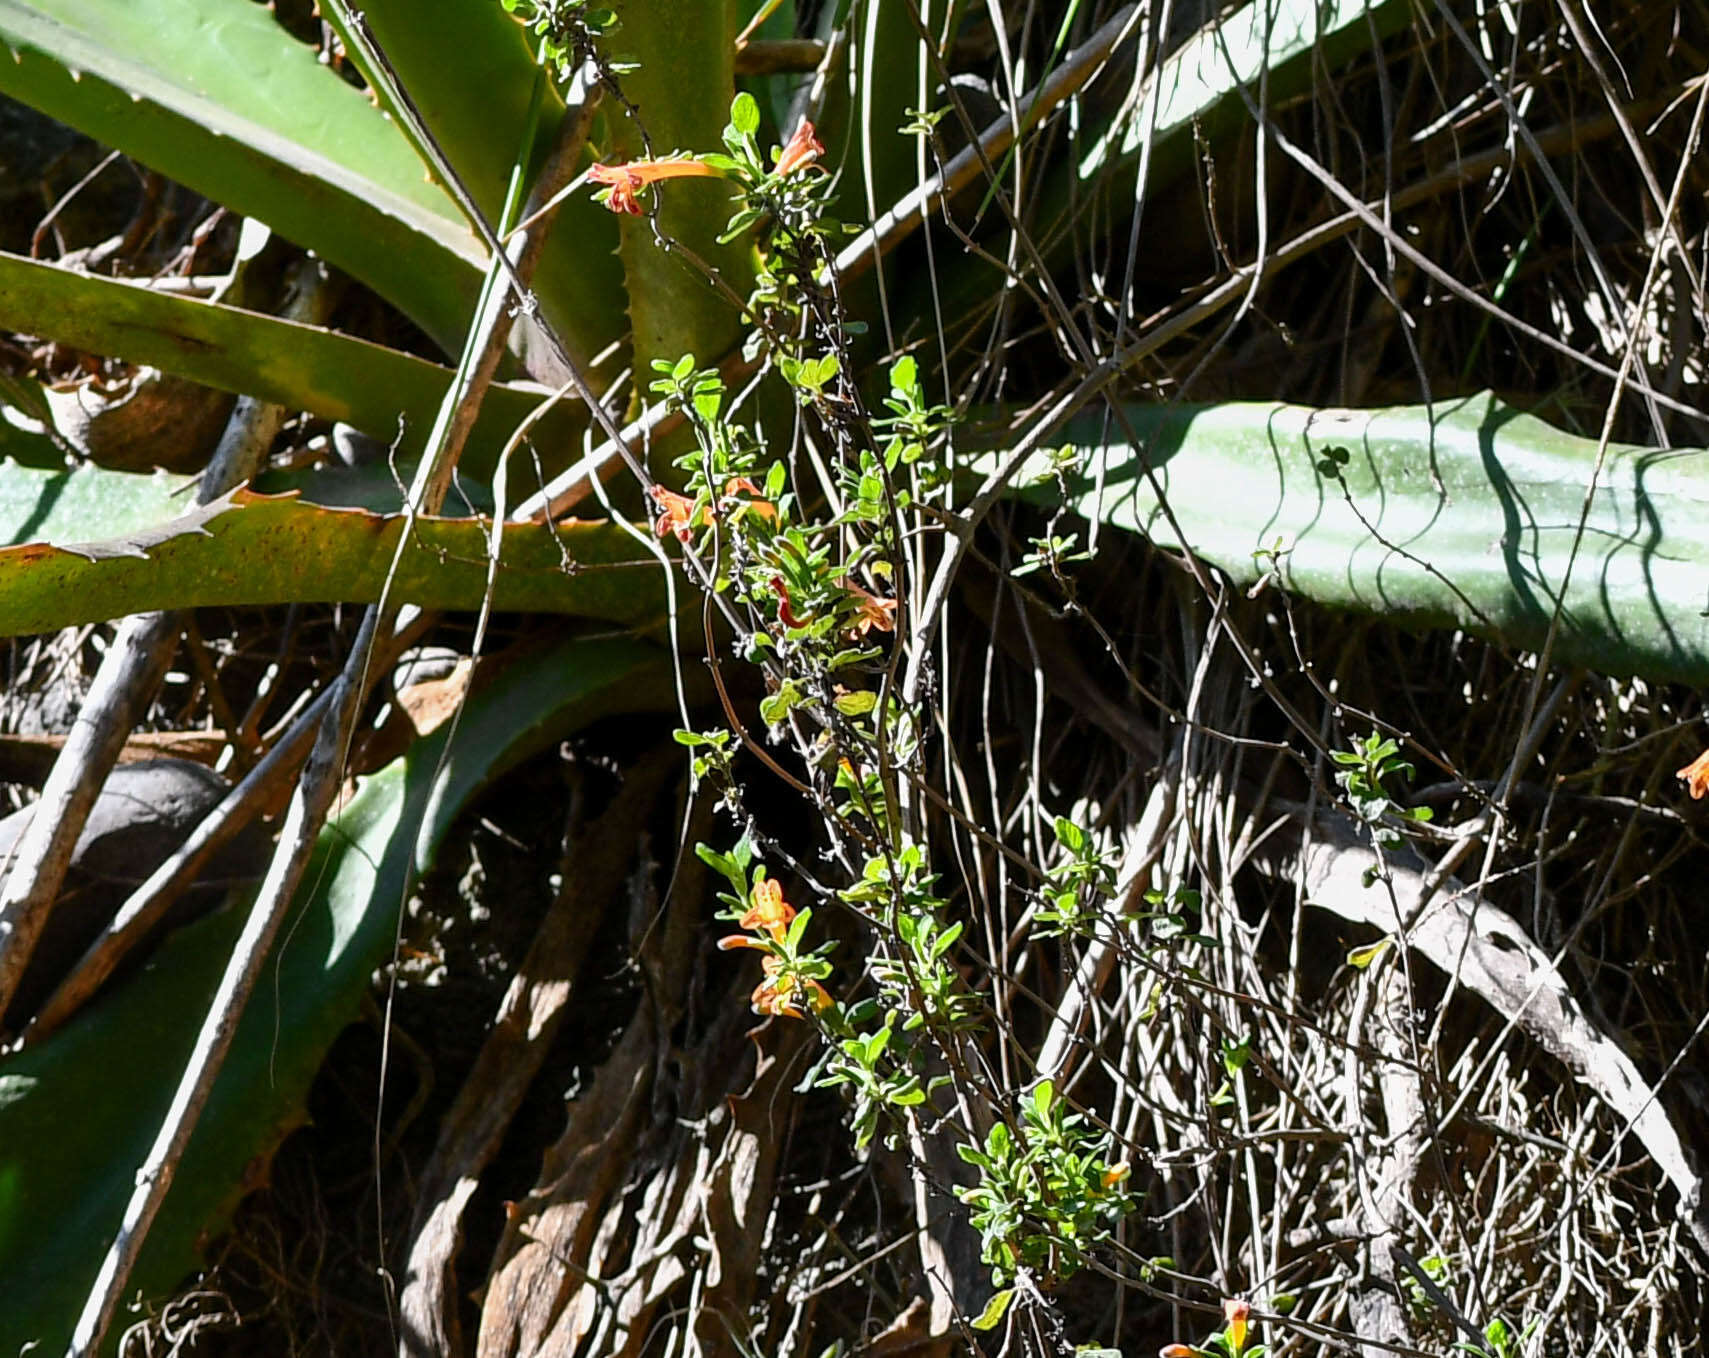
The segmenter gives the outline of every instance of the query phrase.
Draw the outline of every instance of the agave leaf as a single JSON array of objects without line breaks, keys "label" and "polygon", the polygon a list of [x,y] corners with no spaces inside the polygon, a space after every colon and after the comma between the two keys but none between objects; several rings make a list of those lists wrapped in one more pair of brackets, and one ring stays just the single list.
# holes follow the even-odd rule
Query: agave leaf
[{"label": "agave leaf", "polygon": [[[213,386],[349,423],[389,445],[395,440],[404,458],[418,454],[451,377],[451,370],[426,360],[328,330],[209,301],[169,295],[137,283],[106,279],[0,252],[0,326],[161,369]],[[466,469],[476,475],[491,466],[510,433],[544,398],[545,390],[529,385],[495,384],[489,391],[471,439]],[[559,405],[536,427],[543,447],[567,447],[577,418],[571,405]]]},{"label": "agave leaf", "polygon": [[[0,460],[0,548],[40,542],[57,543],[132,538],[187,512],[194,503],[199,476],[164,472],[142,473],[111,470],[90,464],[49,468]],[[262,475],[253,488],[265,494],[299,494],[305,502],[328,508],[356,508],[395,514],[401,505],[396,478],[390,467],[336,467]],[[453,487],[445,513],[453,517],[491,511],[490,486]],[[460,492],[466,487],[475,503],[471,505]]]},{"label": "agave leaf", "polygon": [[[423,4],[418,0],[364,0],[360,5],[328,4],[321,11],[345,39],[348,52],[361,65],[363,45],[348,40],[347,9],[357,8],[420,118],[490,224],[498,223],[511,167],[528,131],[530,94],[537,68],[524,28],[497,2]],[[574,358],[585,365],[623,332],[621,279],[616,269],[589,266],[617,250],[618,232],[614,219],[584,191],[564,201],[535,273],[534,286],[547,318]],[[529,174],[537,171],[563,113],[563,100],[549,90]],[[365,70],[372,88],[386,89],[386,83]],[[401,131],[409,122],[391,110]],[[671,23],[687,22],[680,14]]]},{"label": "agave leaf", "polygon": [[[672,699],[667,656],[642,642],[609,639],[566,643],[514,666],[471,702],[446,767],[438,767],[446,736],[438,732],[371,779],[322,834],[294,914],[247,1014],[132,1280],[145,1297],[158,1298],[196,1266],[205,1238],[222,1230],[244,1193],[262,1181],[277,1144],[302,1118],[307,1090],[335,1037],[354,1018],[375,970],[390,952],[412,865],[429,866],[457,812],[496,774],[600,716],[668,707]],[[187,927],[169,938],[146,968],[49,1041],[0,1062],[0,1274],[7,1282],[0,1314],[0,1353],[61,1352],[133,1185],[131,1179],[158,1127],[241,920],[235,908]]]},{"label": "agave leaf", "polygon": [[[1153,198],[1194,167],[1195,137],[1217,145],[1236,130],[1251,128],[1251,108],[1263,94],[1272,108],[1311,89],[1311,83],[1404,26],[1413,17],[1410,0],[1258,0],[1213,21],[1159,63],[1151,78],[1135,82],[1112,112],[1093,87],[1081,115],[1088,129],[1076,145],[1039,167],[1027,211],[1028,228],[1049,267],[1059,267],[1082,240],[1075,225],[1088,220],[1092,198],[1104,198],[1120,212],[1132,211],[1142,157],[1146,159],[1145,197]],[[972,254],[961,254],[949,267],[936,263],[944,279],[939,309],[947,317],[984,316],[991,298],[1007,289],[990,265]],[[922,320],[897,322],[900,333],[929,317],[930,287],[896,287],[898,295],[929,300],[909,303],[906,311]]]},{"label": "agave leaf", "polygon": [[484,249],[440,190],[425,179],[413,150],[379,110],[277,24],[267,7],[244,0],[0,0],[0,37],[12,50],[11,60],[0,61],[0,91],[29,104],[316,251],[389,299],[443,345],[454,350],[473,307]]},{"label": "agave leaf", "polygon": [[[166,522],[155,521],[101,541],[24,544],[0,548],[0,635],[29,634],[156,609],[297,602],[372,602],[378,600],[391,574],[390,599],[443,609],[478,609],[487,591],[487,524],[484,520],[418,517],[322,507],[291,496],[269,496],[241,490]],[[492,602],[500,610],[557,612],[634,626],[648,625],[663,615],[664,590],[659,566],[622,528],[608,523],[507,524]],[[391,566],[398,541],[407,532],[411,537],[394,574]]]},{"label": "agave leaf", "polygon": [[[634,347],[634,366],[642,387],[653,378],[652,361],[672,362],[691,352],[704,363],[716,361],[735,348],[741,337],[740,313],[676,252],[659,249],[656,230],[677,241],[715,270],[737,295],[745,298],[753,274],[742,243],[717,244],[729,218],[730,187],[718,179],[681,179],[650,191],[661,195],[656,228],[648,217],[624,216],[620,223],[620,248]],[[641,109],[654,156],[674,151],[723,151],[720,135],[728,119],[734,91],[735,9],[723,0],[684,6],[676,0],[629,0],[622,8],[622,25],[612,34],[612,57],[637,65],[622,78],[626,97]],[[647,149],[634,122],[625,119],[615,126],[613,160],[639,159]]]},{"label": "agave leaf", "polygon": [[161,472],[149,475],[111,471],[87,465],[72,469],[48,469],[0,462],[0,546],[90,537],[115,538],[143,531],[151,525],[172,519],[192,504],[198,478]]},{"label": "agave leaf", "polygon": [[1081,156],[1073,169],[1084,184],[1118,165],[1135,166],[1146,141],[1152,141],[1154,158],[1161,143],[1174,170],[1184,161],[1184,137],[1196,124],[1208,132],[1251,123],[1248,102],[1260,100],[1260,79],[1272,107],[1308,89],[1315,73],[1332,70],[1411,20],[1412,6],[1403,0],[1266,0],[1248,5],[1211,22],[1162,62],[1155,77],[1135,83],[1116,117]]},{"label": "agave leaf", "polygon": [[1087,416],[1069,426],[1066,438],[1083,459],[1062,490],[1043,455],[1022,473],[1021,495],[1144,534],[1162,546],[1188,548],[1244,587],[1266,578],[1317,603],[1371,614],[1409,627],[1462,627],[1510,646],[1539,651],[1560,608],[1556,660],[1623,676],[1702,683],[1709,681],[1709,549],[1699,523],[1709,492],[1709,465],[1703,451],[1617,446],[1608,449],[1582,541],[1575,545],[1581,509],[1597,460],[1595,441],[1568,435],[1485,394],[1436,405],[1378,410],[1322,410],[1267,402],[1124,410],[1140,442],[1128,443],[1117,423]]},{"label": "agave leaf", "polygon": [[[387,108],[400,136],[414,140],[406,119],[384,97],[388,82],[366,65],[363,45],[349,32],[348,9],[359,9],[369,35],[376,42],[417,114],[491,225],[498,222],[515,156],[529,132],[531,91],[537,69],[523,27],[499,4],[422,5],[416,0],[366,0],[358,6],[335,2],[324,6],[323,16],[339,34],[347,54]],[[423,168],[431,165],[423,150],[414,148]],[[536,159],[546,148],[536,144]]]}]

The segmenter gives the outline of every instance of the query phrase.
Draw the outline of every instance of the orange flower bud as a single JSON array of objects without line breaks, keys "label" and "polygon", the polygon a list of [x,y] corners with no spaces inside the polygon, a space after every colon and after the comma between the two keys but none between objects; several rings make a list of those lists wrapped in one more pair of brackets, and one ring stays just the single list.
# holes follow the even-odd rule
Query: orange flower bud
[{"label": "orange flower bud", "polygon": [[1246,1345],[1250,1305],[1247,1301],[1239,1299],[1224,1299],[1223,1309],[1227,1325],[1227,1335],[1230,1346],[1237,1355],[1243,1351]]},{"label": "orange flower bud", "polygon": [[780,175],[788,175],[809,165],[824,153],[825,147],[818,141],[812,122],[804,120],[797,128],[793,136],[780,153],[774,171]]}]

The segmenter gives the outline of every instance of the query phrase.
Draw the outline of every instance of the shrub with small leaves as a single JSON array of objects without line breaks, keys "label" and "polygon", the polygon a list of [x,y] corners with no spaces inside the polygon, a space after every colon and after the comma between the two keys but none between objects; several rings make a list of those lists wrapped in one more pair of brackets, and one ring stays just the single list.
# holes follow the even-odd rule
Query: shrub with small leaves
[{"label": "shrub with small leaves", "polygon": [[1051,1284],[1072,1275],[1084,1263],[1087,1252],[1107,1237],[1110,1226],[1134,1204],[1123,1186],[1129,1176],[1129,1165],[1109,1158],[1110,1136],[1093,1133],[1082,1114],[1070,1111],[1049,1080],[1043,1080],[1021,1104],[1017,1128],[1000,1121],[989,1129],[982,1145],[964,1144],[957,1148],[963,1160],[981,1169],[980,1183],[956,1192],[973,1210],[973,1223],[981,1232],[982,1256],[999,1288],[1007,1284],[1023,1269]]}]

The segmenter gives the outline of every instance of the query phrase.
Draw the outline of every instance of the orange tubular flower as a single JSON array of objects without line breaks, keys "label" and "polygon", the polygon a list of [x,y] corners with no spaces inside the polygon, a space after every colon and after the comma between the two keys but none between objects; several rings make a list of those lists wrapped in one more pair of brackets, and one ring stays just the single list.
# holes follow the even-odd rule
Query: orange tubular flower
[{"label": "orange tubular flower", "polygon": [[717,946],[722,950],[749,948],[765,952],[762,962],[764,978],[751,994],[753,1012],[769,1016],[804,1017],[803,999],[816,1013],[834,1004],[831,996],[817,980],[782,974],[785,959],[772,950],[785,943],[790,925],[797,913],[784,898],[780,883],[768,878],[756,883],[752,892],[750,907],[739,920],[740,926],[763,936],[733,935],[720,939]]},{"label": "orange tubular flower", "polygon": [[1709,751],[1706,751],[1689,764],[1676,772],[1676,777],[1686,782],[1691,796],[1695,800],[1702,799],[1705,795],[1709,795]]},{"label": "orange tubular flower", "polygon": [[800,1000],[795,993],[798,986],[805,986],[807,1001],[815,1011],[821,1011],[833,1003],[831,997],[817,981],[809,980],[800,983],[793,977],[778,975],[781,962],[775,957],[766,957],[763,962],[765,978],[751,995],[751,1006],[754,1012],[771,1016],[804,1017]]},{"label": "orange tubular flower", "polygon": [[1185,1344],[1173,1343],[1160,1349],[1158,1358],[1201,1358],[1201,1351]]},{"label": "orange tubular flower", "polygon": [[681,542],[686,543],[692,539],[694,527],[703,519],[703,512],[697,513],[692,500],[661,485],[655,485],[648,488],[648,493],[662,511],[654,527],[661,538],[673,532]]},{"label": "orange tubular flower", "polygon": [[725,485],[724,494],[727,499],[733,497],[739,489],[754,498],[739,503],[730,513],[730,518],[733,523],[750,510],[761,517],[770,520],[776,520],[776,509],[749,477],[737,477],[729,480]]},{"label": "orange tubular flower", "polygon": [[681,158],[658,161],[636,161],[618,165],[595,165],[588,170],[589,181],[610,187],[605,205],[614,212],[641,216],[643,209],[635,195],[648,184],[667,179],[687,177],[716,177],[716,173],[711,167],[692,159]]},{"label": "orange tubular flower", "polygon": [[852,581],[844,581],[844,586],[857,601],[857,610],[848,630],[849,637],[856,639],[863,637],[871,631],[894,632],[896,600],[879,598]]},{"label": "orange tubular flower", "polygon": [[1243,1352],[1246,1345],[1250,1307],[1248,1302],[1238,1299],[1224,1299],[1223,1309],[1227,1325],[1226,1333],[1230,1346],[1237,1355]]},{"label": "orange tubular flower", "polygon": [[825,147],[818,141],[812,122],[803,120],[790,140],[781,151],[775,167],[775,172],[780,175],[788,175],[811,164],[824,153]]},{"label": "orange tubular flower", "polygon": [[783,942],[790,924],[797,914],[784,898],[780,884],[774,879],[767,878],[757,883],[753,889],[751,908],[740,918],[739,925],[745,929],[764,932],[777,942]]}]

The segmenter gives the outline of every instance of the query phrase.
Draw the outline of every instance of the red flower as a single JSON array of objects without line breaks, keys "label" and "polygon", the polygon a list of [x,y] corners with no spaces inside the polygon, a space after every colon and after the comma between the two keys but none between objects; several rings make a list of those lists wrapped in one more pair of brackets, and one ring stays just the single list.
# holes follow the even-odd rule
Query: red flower
[{"label": "red flower", "polygon": [[798,127],[789,142],[782,148],[775,166],[775,174],[788,175],[809,165],[825,152],[825,147],[818,141],[812,122],[804,120]]},{"label": "red flower", "polygon": [[769,582],[771,587],[778,595],[780,600],[779,611],[779,618],[786,626],[793,627],[805,626],[807,621],[795,614],[788,586],[781,576],[774,575]]},{"label": "red flower", "polygon": [[640,215],[644,211],[635,195],[647,185],[665,179],[684,177],[711,177],[717,173],[710,167],[694,159],[678,158],[658,161],[637,161],[616,165],[593,165],[588,172],[589,181],[610,187],[605,202],[612,212]]}]

